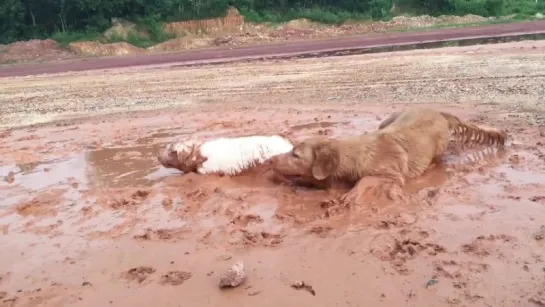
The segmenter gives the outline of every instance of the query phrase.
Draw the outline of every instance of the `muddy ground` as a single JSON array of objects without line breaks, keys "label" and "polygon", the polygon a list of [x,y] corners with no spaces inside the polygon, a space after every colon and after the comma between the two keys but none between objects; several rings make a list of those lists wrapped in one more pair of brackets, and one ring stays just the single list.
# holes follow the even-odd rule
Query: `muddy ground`
[{"label": "muddy ground", "polygon": [[[542,106],[545,90],[545,42],[523,42],[505,44],[344,57],[249,63],[189,68],[161,67],[0,79],[0,119],[3,127],[0,138],[0,306],[239,306],[243,305],[276,306],[545,306],[545,117]],[[289,132],[296,140],[321,133],[334,137],[375,130],[382,117],[415,102],[452,112],[467,121],[506,129],[510,137],[506,150],[478,148],[457,152],[453,147],[443,164],[408,185],[407,192],[413,194],[411,205],[360,206],[349,211],[329,212],[319,204],[329,197],[324,191],[286,187],[273,182],[267,172],[228,177],[185,175],[159,167],[154,155],[165,143],[195,134],[206,137]],[[221,274],[238,259],[244,262],[249,279],[239,288],[222,291],[217,287]],[[296,279],[312,286],[316,295],[289,287]]]}]

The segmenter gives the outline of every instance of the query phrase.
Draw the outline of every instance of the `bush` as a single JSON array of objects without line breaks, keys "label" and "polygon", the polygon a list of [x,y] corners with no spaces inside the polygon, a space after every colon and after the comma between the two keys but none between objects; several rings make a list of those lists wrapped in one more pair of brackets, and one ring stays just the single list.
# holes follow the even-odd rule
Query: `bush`
[{"label": "bush", "polygon": [[504,5],[503,0],[452,0],[454,11],[459,15],[473,14],[482,16],[486,17],[495,16],[500,15]]},{"label": "bush", "polygon": [[72,31],[71,31],[64,32],[56,32],[50,37],[63,46],[67,46],[71,42],[83,41],[87,41],[98,40],[101,36],[101,34],[97,32]]}]

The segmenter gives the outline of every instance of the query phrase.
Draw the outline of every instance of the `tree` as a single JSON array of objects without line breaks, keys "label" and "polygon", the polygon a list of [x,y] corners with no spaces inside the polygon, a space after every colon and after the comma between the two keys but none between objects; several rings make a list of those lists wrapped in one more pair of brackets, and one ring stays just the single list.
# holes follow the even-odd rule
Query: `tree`
[{"label": "tree", "polygon": [[21,37],[25,29],[25,9],[24,5],[21,0],[2,0],[0,3],[0,43],[8,43]]}]

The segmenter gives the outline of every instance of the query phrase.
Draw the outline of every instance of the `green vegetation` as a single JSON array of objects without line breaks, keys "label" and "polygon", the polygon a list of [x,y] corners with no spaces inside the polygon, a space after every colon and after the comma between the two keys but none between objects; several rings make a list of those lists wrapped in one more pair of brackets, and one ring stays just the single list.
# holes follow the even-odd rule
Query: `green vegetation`
[{"label": "green vegetation", "polygon": [[[74,41],[94,39],[98,39],[103,31],[110,27],[112,18],[121,18],[136,22],[138,31],[131,32],[127,37],[112,37],[109,41],[125,40],[140,47],[146,47],[172,38],[162,30],[164,22],[220,17],[225,14],[229,6],[235,6],[249,21],[262,22],[282,22],[298,18],[307,18],[314,21],[331,24],[339,24],[347,20],[382,20],[391,18],[392,0],[157,0],[153,1],[131,0],[1,0],[0,4],[0,44],[26,39],[51,37],[63,44]],[[545,2],[532,0],[395,0],[396,10],[409,14],[428,14],[434,16],[445,14],[454,15],[474,14],[484,16],[496,16],[516,14],[518,19],[526,19],[538,12],[545,13]]]},{"label": "green vegetation", "polygon": [[101,37],[101,33],[97,32],[75,31],[67,31],[63,32],[54,32],[51,38],[57,41],[63,46],[65,46],[72,42],[83,41],[88,41],[97,40]]}]

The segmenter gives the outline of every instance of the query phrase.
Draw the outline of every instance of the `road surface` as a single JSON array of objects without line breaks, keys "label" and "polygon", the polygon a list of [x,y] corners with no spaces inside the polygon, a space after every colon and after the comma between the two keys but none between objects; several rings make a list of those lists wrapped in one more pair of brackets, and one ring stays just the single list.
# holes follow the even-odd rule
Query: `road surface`
[{"label": "road surface", "polygon": [[224,48],[212,48],[186,51],[182,52],[116,57],[65,60],[36,64],[23,64],[0,68],[0,77],[7,77],[76,71],[116,68],[136,66],[170,64],[183,65],[200,64],[272,57],[286,57],[301,56],[316,53],[350,50],[413,44],[438,42],[452,40],[469,39],[515,35],[545,33],[545,21],[526,22],[498,25],[489,25],[473,27],[431,30],[415,32],[393,33],[385,33],[315,40],[299,41],[280,44],[267,44],[228,49]]}]

